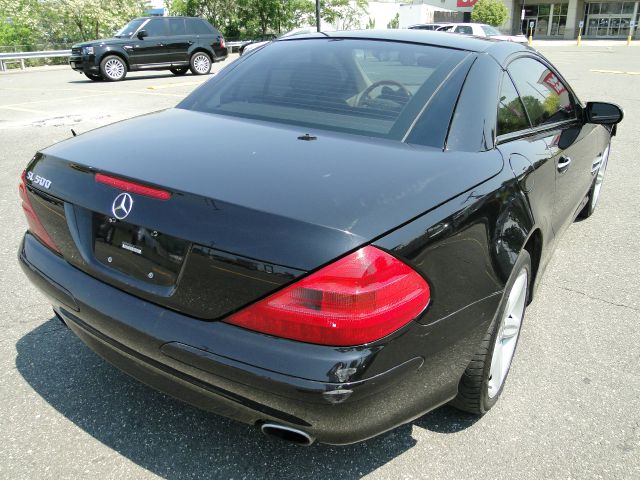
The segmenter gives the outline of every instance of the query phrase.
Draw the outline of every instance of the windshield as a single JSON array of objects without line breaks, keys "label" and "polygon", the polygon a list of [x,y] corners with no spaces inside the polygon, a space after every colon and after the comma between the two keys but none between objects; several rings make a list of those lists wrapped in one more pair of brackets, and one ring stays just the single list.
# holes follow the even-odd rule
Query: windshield
[{"label": "windshield", "polygon": [[113,37],[120,38],[129,37],[135,33],[138,29],[147,19],[134,19],[116,33]]},{"label": "windshield", "polygon": [[502,35],[498,30],[493,27],[486,25],[482,25],[482,28],[484,32],[487,36],[497,36]]},{"label": "windshield", "polygon": [[466,56],[465,52],[431,46],[368,40],[320,38],[282,41],[277,41],[263,48],[259,54],[249,56],[234,68],[213,79],[184,100],[178,107],[217,114],[327,129],[364,135],[400,139],[409,128],[426,103],[451,70]]}]

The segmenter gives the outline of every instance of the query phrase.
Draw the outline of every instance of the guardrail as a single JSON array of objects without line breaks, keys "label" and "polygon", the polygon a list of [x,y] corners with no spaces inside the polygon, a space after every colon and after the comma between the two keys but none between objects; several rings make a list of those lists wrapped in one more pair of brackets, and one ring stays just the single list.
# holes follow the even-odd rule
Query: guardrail
[{"label": "guardrail", "polygon": [[[67,57],[71,55],[71,50],[52,50],[48,51],[22,52],[0,53],[0,72],[6,72],[6,63],[15,62],[19,62],[21,70],[25,68],[24,61],[25,59],[36,58],[44,58]],[[237,49],[247,41],[235,41],[233,42],[227,42],[225,44],[229,54],[232,53],[234,48]]]},{"label": "guardrail", "polygon": [[71,56],[71,50],[51,50],[49,51],[21,52],[5,53],[0,53],[0,72],[6,71],[6,63],[15,62],[20,62],[20,68],[25,69],[24,61],[25,59],[36,58],[43,58],[66,57]]}]

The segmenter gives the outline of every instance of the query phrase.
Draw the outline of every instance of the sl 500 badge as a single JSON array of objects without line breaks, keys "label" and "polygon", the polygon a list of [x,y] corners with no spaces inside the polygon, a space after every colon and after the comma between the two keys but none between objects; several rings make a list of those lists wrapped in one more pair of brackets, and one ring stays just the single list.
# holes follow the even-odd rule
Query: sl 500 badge
[{"label": "sl 500 badge", "polygon": [[38,175],[34,175],[33,172],[29,171],[26,176],[28,180],[32,182],[32,184],[38,185],[44,187],[45,189],[49,189],[51,185],[51,181],[45,178]]}]

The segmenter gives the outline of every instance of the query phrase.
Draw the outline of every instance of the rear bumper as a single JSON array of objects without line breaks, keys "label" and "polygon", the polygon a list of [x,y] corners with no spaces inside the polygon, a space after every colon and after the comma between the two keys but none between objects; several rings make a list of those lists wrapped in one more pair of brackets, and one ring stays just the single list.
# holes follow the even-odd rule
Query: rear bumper
[{"label": "rear bumper", "polygon": [[[269,422],[278,423],[303,430],[324,443],[346,444],[364,440],[418,417],[455,396],[458,380],[468,361],[461,346],[470,344],[469,332],[458,342],[449,345],[426,327],[414,323],[393,339],[369,347],[343,348],[324,347],[270,337],[220,322],[207,322],[191,318],[144,301],[99,281],[75,268],[43,246],[35,237],[27,232],[19,252],[20,264],[31,281],[50,298],[56,312],[77,336],[96,352],[122,370],[146,384],[200,408],[253,425]],[[432,344],[424,338],[434,338],[440,343]],[[399,359],[395,364],[388,359]]]}]

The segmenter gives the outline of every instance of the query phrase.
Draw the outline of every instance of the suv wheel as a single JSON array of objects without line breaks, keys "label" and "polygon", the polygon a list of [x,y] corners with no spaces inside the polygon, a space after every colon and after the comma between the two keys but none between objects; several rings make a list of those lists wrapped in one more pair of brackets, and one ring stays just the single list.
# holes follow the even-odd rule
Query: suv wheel
[{"label": "suv wheel", "polygon": [[190,68],[191,72],[195,75],[205,75],[210,73],[211,67],[211,58],[206,53],[202,52],[197,52],[193,54],[190,60]]},{"label": "suv wheel", "polygon": [[119,81],[125,78],[127,72],[127,68],[125,62],[119,57],[115,55],[111,55],[106,57],[101,61],[100,66],[100,70],[103,78],[108,81]]},{"label": "suv wheel", "polygon": [[170,70],[174,75],[181,76],[186,74],[189,69],[189,67],[182,67],[178,68],[171,68]]}]

